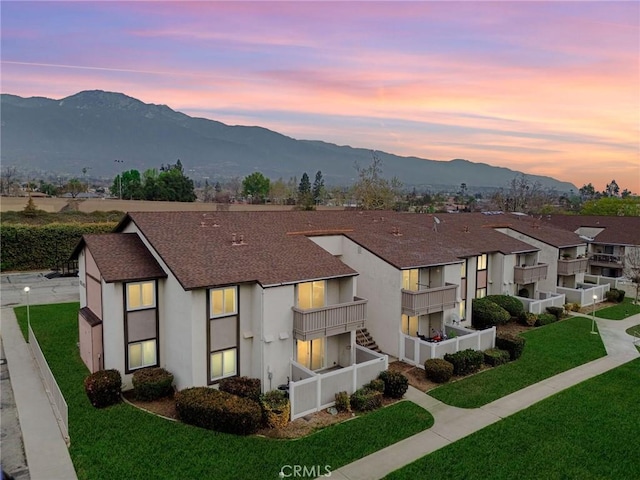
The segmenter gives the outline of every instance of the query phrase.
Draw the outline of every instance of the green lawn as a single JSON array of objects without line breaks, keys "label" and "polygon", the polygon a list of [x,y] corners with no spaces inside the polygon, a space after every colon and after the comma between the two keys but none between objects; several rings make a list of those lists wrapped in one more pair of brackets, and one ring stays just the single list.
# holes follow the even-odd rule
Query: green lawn
[{"label": "green lawn", "polygon": [[[88,371],[80,359],[77,346],[77,303],[42,306],[31,306],[30,313],[32,327],[69,406],[70,453],[79,479],[124,479],[175,478],[255,479],[276,478],[283,465],[328,466],[333,470],[432,426],[434,418],[423,409],[410,402],[402,402],[344,423],[332,426],[299,440],[276,440],[259,437],[242,437],[210,431],[156,417],[126,404],[121,404],[100,410],[94,409],[86,398],[82,383]],[[26,306],[15,309],[22,331],[26,331]]]},{"label": "green lawn", "polygon": [[621,320],[630,316],[640,313],[640,305],[634,305],[634,299],[630,298],[625,298],[622,303],[610,307],[604,308],[595,312],[596,317],[613,320]]},{"label": "green lawn", "polygon": [[387,476],[389,480],[413,480],[418,478],[479,480],[544,479],[616,479],[637,479],[640,455],[640,443],[638,439],[638,426],[640,422],[640,410],[638,406],[638,386],[640,382],[640,358],[559,393],[505,419],[437,451]]},{"label": "green lawn", "polygon": [[606,352],[599,335],[590,335],[591,320],[584,317],[574,317],[521,334],[527,339],[523,355],[518,360],[442,386],[430,391],[430,395],[450,405],[465,408],[476,408],[542,380],[590,361],[606,355]]}]

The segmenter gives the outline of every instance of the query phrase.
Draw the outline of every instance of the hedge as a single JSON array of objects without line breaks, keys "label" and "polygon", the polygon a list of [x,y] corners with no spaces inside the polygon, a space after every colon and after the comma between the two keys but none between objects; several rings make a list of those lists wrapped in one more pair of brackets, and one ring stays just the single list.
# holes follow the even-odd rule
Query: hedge
[{"label": "hedge", "polygon": [[163,368],[148,367],[135,371],[132,377],[133,388],[135,397],[139,400],[144,401],[152,401],[170,395],[173,391],[173,382],[174,378],[172,374]]},{"label": "hedge", "polygon": [[451,354],[445,354],[444,360],[453,364],[453,371],[455,375],[466,375],[478,371],[482,366],[484,362],[484,355],[482,351],[467,349]]},{"label": "hedge", "polygon": [[390,398],[399,399],[403,397],[407,390],[409,385],[408,378],[400,372],[385,370],[379,374],[378,378],[384,382],[384,396]]},{"label": "hedge", "polygon": [[2,261],[0,265],[1,270],[27,270],[50,269],[68,260],[72,252],[84,234],[95,233],[107,233],[112,231],[118,223],[108,222],[108,223],[65,224],[31,225],[3,224],[0,233],[0,241],[2,245]]},{"label": "hedge", "polygon": [[536,321],[535,326],[544,326],[558,321],[558,318],[554,315],[550,313],[544,313],[539,315]]},{"label": "hedge", "polygon": [[272,390],[260,396],[260,404],[262,408],[264,423],[270,428],[283,428],[288,424],[290,416],[290,404],[289,400],[284,392],[279,390]]},{"label": "hedge", "polygon": [[101,370],[93,373],[86,377],[84,381],[84,385],[85,391],[92,405],[97,408],[103,408],[118,403],[120,400],[122,381],[119,371],[115,369]]},{"label": "hedge", "polygon": [[230,377],[220,380],[219,385],[220,390],[228,393],[256,401],[260,401],[261,391],[261,383],[260,379],[242,376],[240,377]]},{"label": "hedge", "polygon": [[426,360],[424,365],[426,378],[437,383],[445,383],[450,380],[453,374],[454,368],[453,364],[443,359],[437,358]]},{"label": "hedge", "polygon": [[522,302],[513,296],[505,295],[490,295],[485,297],[488,300],[493,302],[497,304],[503,308],[513,317],[517,317],[524,309]]},{"label": "hedge", "polygon": [[526,343],[525,338],[511,334],[501,334],[496,337],[495,347],[499,349],[505,350],[509,352],[511,360],[517,360],[522,354]]},{"label": "hedge", "polygon": [[355,391],[350,397],[350,405],[353,410],[360,411],[369,411],[377,409],[382,406],[382,399],[383,395],[382,392],[363,387]]},{"label": "hedge", "polygon": [[478,329],[485,329],[493,326],[507,323],[511,318],[509,312],[486,297],[482,298],[473,299],[472,306],[472,325]]},{"label": "hedge", "polygon": [[484,362],[488,365],[492,366],[496,366],[504,364],[510,362],[510,354],[508,351],[496,348],[492,348],[484,351]]}]

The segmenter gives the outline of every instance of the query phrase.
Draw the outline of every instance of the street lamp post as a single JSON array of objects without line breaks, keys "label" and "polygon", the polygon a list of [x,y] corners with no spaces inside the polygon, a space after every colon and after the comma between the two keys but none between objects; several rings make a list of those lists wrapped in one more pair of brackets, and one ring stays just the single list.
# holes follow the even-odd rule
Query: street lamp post
[{"label": "street lamp post", "polygon": [[27,286],[23,288],[25,293],[26,293],[27,305],[27,318],[28,324],[27,339],[27,343],[29,343],[30,333],[30,311],[29,296],[30,288],[31,287]]},{"label": "street lamp post", "polygon": [[592,321],[591,334],[597,334],[597,332],[595,330],[595,309],[597,297],[598,296],[594,294],[593,297],[593,304],[592,317]]}]

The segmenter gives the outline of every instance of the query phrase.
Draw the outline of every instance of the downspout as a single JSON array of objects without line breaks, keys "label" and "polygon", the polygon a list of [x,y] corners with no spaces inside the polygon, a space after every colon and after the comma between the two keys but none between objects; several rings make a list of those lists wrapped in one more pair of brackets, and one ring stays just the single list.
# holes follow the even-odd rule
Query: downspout
[{"label": "downspout", "polygon": [[265,374],[264,369],[265,362],[264,361],[265,342],[264,335],[264,289],[260,284],[261,292],[261,300],[259,320],[260,322],[260,336],[261,348],[260,359],[261,379],[262,379],[261,383],[264,387]]}]

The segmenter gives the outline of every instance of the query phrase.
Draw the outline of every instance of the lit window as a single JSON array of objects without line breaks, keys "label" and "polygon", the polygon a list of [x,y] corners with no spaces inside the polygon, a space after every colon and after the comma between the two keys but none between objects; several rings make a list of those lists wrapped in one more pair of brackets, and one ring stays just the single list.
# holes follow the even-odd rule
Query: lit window
[{"label": "lit window", "polygon": [[484,298],[487,294],[487,289],[485,288],[481,288],[476,290],[476,298]]},{"label": "lit window", "polygon": [[487,254],[482,254],[477,257],[477,269],[478,271],[487,269]]},{"label": "lit window", "polygon": [[461,278],[466,278],[466,260],[462,262],[461,267]]},{"label": "lit window", "polygon": [[322,280],[321,281],[307,282],[298,284],[298,293],[297,304],[300,309],[308,309],[324,307],[326,303],[325,299],[326,281]]},{"label": "lit window", "polygon": [[129,311],[148,308],[155,308],[155,281],[150,281],[146,282],[126,283],[127,301],[127,310]]},{"label": "lit window", "polygon": [[156,339],[144,341],[142,342],[130,343],[128,347],[128,369],[131,370],[156,365],[157,361],[156,348]]},{"label": "lit window", "polygon": [[237,313],[236,291],[236,287],[226,287],[228,288],[214,289],[210,291],[210,317],[230,315]]},{"label": "lit window", "polygon": [[237,349],[235,348],[225,350],[211,353],[210,358],[210,372],[212,381],[227,377],[233,376],[237,374]]},{"label": "lit window", "polygon": [[297,362],[311,370],[317,370],[324,367],[325,349],[325,338],[319,338],[308,341],[304,341],[298,340],[297,343],[297,357],[296,355]]},{"label": "lit window", "polygon": [[401,330],[403,334],[416,337],[418,333],[418,316],[410,316],[403,314],[401,320]]},{"label": "lit window", "polygon": [[466,299],[465,301],[464,299],[460,301],[459,310],[459,315],[460,319],[465,319],[466,317]]},{"label": "lit window", "polygon": [[415,291],[419,291],[419,269],[413,269],[409,270],[402,270],[403,277],[402,281],[403,281],[402,288],[406,290]]}]

